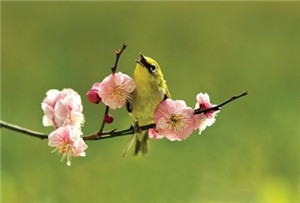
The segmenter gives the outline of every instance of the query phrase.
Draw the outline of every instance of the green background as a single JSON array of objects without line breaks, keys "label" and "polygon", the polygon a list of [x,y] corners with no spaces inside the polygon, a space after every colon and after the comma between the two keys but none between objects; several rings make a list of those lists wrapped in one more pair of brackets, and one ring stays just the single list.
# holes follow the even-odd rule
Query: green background
[{"label": "green background", "polygon": [[[119,70],[132,76],[139,51],[156,59],[161,65],[170,90],[174,99],[184,99],[188,105],[194,107],[196,94],[200,92],[210,93],[212,103],[219,103],[231,96],[249,90],[249,95],[224,107],[218,116],[215,124],[200,135],[196,132],[185,141],[151,140],[149,154],[145,156],[121,158],[121,153],[129,137],[88,142],[87,158],[74,158],[71,168],[60,162],[60,156],[53,153],[46,140],[41,140],[3,129],[1,133],[1,197],[3,202],[264,202],[300,202],[300,129],[299,125],[300,27],[300,2],[294,2],[158,2],[2,2],[2,32],[1,116],[3,120],[35,130],[49,133],[53,129],[41,126],[43,113],[40,106],[47,90],[71,87],[82,96],[86,121],[83,131],[86,135],[98,130],[104,109],[104,104],[94,105],[87,101],[85,94],[95,81],[100,81],[109,74],[114,61],[114,52],[125,40],[128,46],[121,58]],[[106,129],[117,127],[122,130],[132,123],[125,109],[110,112],[116,117],[114,123]]]}]

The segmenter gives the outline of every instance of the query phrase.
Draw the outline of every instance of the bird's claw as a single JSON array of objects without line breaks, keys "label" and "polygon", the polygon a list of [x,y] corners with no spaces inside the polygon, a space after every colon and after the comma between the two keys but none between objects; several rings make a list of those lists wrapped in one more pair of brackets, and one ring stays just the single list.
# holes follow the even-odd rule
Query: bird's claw
[{"label": "bird's claw", "polygon": [[142,131],[142,129],[141,129],[139,124],[137,120],[136,122],[134,122],[133,126],[132,126],[135,133],[141,133]]}]

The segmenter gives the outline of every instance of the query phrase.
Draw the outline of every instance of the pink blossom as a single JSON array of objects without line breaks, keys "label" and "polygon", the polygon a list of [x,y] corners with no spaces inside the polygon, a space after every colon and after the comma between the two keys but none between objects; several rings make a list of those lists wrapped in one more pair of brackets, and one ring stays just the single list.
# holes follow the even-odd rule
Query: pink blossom
[{"label": "pink blossom", "polygon": [[73,156],[75,157],[80,156],[85,157],[86,153],[84,152],[87,148],[88,147],[80,136],[82,133],[79,129],[75,127],[70,125],[65,125],[67,126],[60,127],[58,128],[50,134],[48,138],[49,138],[48,144],[50,147],[54,147],[57,148],[53,151],[57,151],[63,155],[61,161],[63,161],[66,157],[67,163],[69,167],[71,164],[71,157]]},{"label": "pink blossom", "polygon": [[[199,130],[199,134],[201,134],[204,129],[208,126],[211,126],[215,121],[215,117],[216,115],[219,111],[212,110],[214,111],[209,111],[204,113],[198,114],[195,115],[196,121],[196,128],[200,129]],[[200,93],[196,96],[197,102],[195,108],[196,109],[200,109],[202,110],[214,107],[216,105],[211,104],[210,101],[209,95],[206,93]]]},{"label": "pink blossom", "polygon": [[99,95],[102,99],[103,103],[108,106],[112,109],[121,108],[124,104],[125,106],[126,100],[131,100],[131,94],[134,90],[136,86],[135,83],[132,78],[127,75],[120,72],[118,72],[110,75],[103,80],[100,85],[99,90]]},{"label": "pink blossom", "polygon": [[96,82],[92,87],[87,93],[86,95],[89,101],[92,103],[98,104],[101,100],[100,96],[99,95],[99,89],[100,83]]},{"label": "pink blossom", "polygon": [[155,129],[151,128],[148,130],[149,138],[154,139],[161,139],[165,136],[159,134]]},{"label": "pink blossom", "polygon": [[[195,118],[193,112],[193,108],[187,107],[185,102],[181,100],[174,101],[170,99],[166,99],[165,101],[161,102],[158,106],[155,111],[154,117],[154,121],[156,125],[156,130],[158,134],[164,136],[171,141],[176,140],[184,140],[194,131],[195,127]],[[156,135],[152,135],[155,137]]]},{"label": "pink blossom", "polygon": [[55,129],[56,128],[69,124],[79,127],[84,123],[84,117],[82,113],[82,109],[83,109],[80,96],[78,93],[71,89],[64,89],[60,91],[53,89],[46,92],[46,96],[41,105],[44,112],[43,123],[44,126],[49,126],[53,125]]}]

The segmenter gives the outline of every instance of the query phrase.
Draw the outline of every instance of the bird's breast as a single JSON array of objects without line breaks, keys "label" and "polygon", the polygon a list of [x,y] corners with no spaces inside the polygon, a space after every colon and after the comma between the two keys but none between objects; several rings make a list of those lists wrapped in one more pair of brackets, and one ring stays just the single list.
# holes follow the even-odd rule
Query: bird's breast
[{"label": "bird's breast", "polygon": [[135,121],[139,121],[140,125],[147,124],[153,122],[154,114],[154,112],[159,103],[163,100],[165,92],[157,86],[150,84],[137,85],[137,88],[135,89],[131,103],[132,110],[130,114],[130,115]]}]

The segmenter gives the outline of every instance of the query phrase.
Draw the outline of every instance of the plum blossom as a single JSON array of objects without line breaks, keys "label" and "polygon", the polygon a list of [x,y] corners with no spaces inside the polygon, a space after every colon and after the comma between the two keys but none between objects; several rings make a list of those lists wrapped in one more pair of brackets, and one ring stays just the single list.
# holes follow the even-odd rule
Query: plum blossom
[{"label": "plum blossom", "polygon": [[[196,121],[196,128],[200,129],[199,130],[199,134],[200,134],[205,130],[207,126],[211,126],[215,121],[216,120],[215,118],[216,114],[220,111],[218,111],[212,110],[214,111],[209,111],[204,113],[198,114],[195,115]],[[195,106],[195,109],[200,109],[202,110],[214,107],[216,105],[211,104],[210,101],[209,95],[206,93],[200,93],[196,96],[197,102]]]},{"label": "plum blossom", "polygon": [[61,91],[54,89],[50,89],[52,90],[47,91],[46,96],[41,105],[44,112],[43,123],[44,126],[49,126],[53,125],[55,129],[56,128],[67,125],[68,124],[73,125],[80,128],[84,121],[84,117],[82,113],[83,107],[82,108],[81,98],[78,93],[71,89],[64,89]]},{"label": "plum blossom", "polygon": [[149,138],[154,139],[161,139],[165,136],[159,134],[154,128],[151,128],[148,130]]},{"label": "plum blossom", "polygon": [[100,96],[99,95],[99,89],[100,83],[97,82],[93,84],[92,88],[88,91],[86,95],[89,101],[92,103],[98,104],[101,100]]},{"label": "plum blossom", "polygon": [[101,83],[99,87],[99,95],[101,98],[104,104],[108,106],[112,109],[121,108],[124,104],[125,106],[126,100],[131,100],[131,94],[129,93],[132,93],[136,87],[135,83],[132,78],[127,75],[120,72],[116,73],[114,73],[106,77]]},{"label": "plum blossom", "polygon": [[51,147],[55,147],[54,151],[58,151],[62,156],[61,162],[65,159],[67,160],[67,165],[70,166],[71,164],[71,159],[73,155],[75,157],[80,156],[85,157],[86,153],[84,152],[87,148],[88,147],[80,136],[82,133],[79,129],[75,127],[70,125],[65,125],[67,126],[60,127],[58,128],[49,135],[48,140],[49,138],[48,145]]},{"label": "plum blossom", "polygon": [[[171,141],[178,140],[180,141],[185,139],[194,131],[195,127],[195,117],[192,108],[186,106],[185,102],[181,100],[174,101],[170,99],[166,99],[158,105],[155,111],[154,118],[154,122],[156,125],[156,130],[158,134],[164,136]],[[155,137],[159,136],[152,132],[151,136]]]}]

